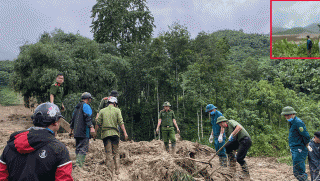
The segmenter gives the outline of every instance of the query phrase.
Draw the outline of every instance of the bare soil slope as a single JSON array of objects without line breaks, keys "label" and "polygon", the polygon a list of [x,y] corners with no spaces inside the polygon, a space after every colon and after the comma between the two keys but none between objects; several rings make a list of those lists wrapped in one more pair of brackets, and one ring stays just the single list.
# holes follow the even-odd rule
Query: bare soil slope
[{"label": "bare soil slope", "polygon": [[[152,180],[156,181],[161,180],[170,180],[170,176],[177,170],[187,173],[194,173],[198,168],[202,168],[207,165],[187,159],[191,157],[205,162],[211,158],[215,152],[215,150],[207,146],[188,141],[177,141],[177,158],[164,151],[163,141],[155,140],[148,142],[144,141],[138,142],[120,142],[120,160],[121,162],[120,175],[116,176],[111,174],[107,169],[104,163],[105,155],[102,140],[90,140],[90,148],[86,160],[85,165],[82,170],[78,168],[74,169],[72,174],[75,181],[112,180],[124,181],[139,180]],[[32,125],[30,119],[31,113],[30,109],[27,109],[22,106],[18,106],[4,107],[0,106],[0,152],[2,153],[4,147],[11,133],[15,131],[26,129]],[[268,180],[272,181],[279,180],[295,180],[292,171],[292,167],[285,164],[277,163],[275,158],[248,157],[247,160],[253,180]],[[218,159],[216,156],[211,162],[211,166],[196,177],[195,180],[231,180],[228,170],[219,167]],[[75,142],[73,138],[69,138],[67,133],[57,134],[57,139],[61,140],[69,150],[71,159],[75,162]],[[239,180],[241,173],[239,164],[237,164],[237,172],[235,180]],[[215,169],[216,171],[209,177],[209,176]]]}]

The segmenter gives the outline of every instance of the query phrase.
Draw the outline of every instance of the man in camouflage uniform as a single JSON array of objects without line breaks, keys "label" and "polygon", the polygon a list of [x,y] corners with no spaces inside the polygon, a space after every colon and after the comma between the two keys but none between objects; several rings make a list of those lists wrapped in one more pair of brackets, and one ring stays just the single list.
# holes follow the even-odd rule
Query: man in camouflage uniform
[{"label": "man in camouflage uniform", "polygon": [[[114,169],[117,176],[120,172],[119,171],[120,158],[118,150],[119,146],[120,137],[120,133],[117,127],[120,126],[124,133],[125,139],[127,141],[128,137],[124,124],[122,116],[121,111],[119,108],[115,107],[117,103],[117,98],[115,97],[111,97],[108,101],[109,106],[100,110],[99,115],[97,122],[97,125],[102,128],[102,135],[101,137],[103,140],[104,145],[106,154],[106,164],[112,173]],[[113,166],[112,160],[114,161],[114,165]]]},{"label": "man in camouflage uniform", "polygon": [[61,111],[61,112],[65,111],[65,108],[62,102],[63,97],[64,93],[64,87],[63,85],[64,81],[64,77],[62,73],[59,73],[56,78],[56,83],[52,84],[50,88],[50,102],[56,104],[59,108]]},{"label": "man in camouflage uniform", "polygon": [[175,143],[176,145],[175,133],[173,125],[177,128],[177,131],[180,135],[180,131],[176,122],[175,117],[174,111],[171,110],[170,107],[171,106],[169,102],[164,102],[163,106],[164,108],[164,109],[160,111],[159,115],[158,124],[156,129],[157,135],[159,132],[159,128],[161,124],[162,138],[163,138],[166,151],[169,152],[169,140],[171,140],[172,148],[172,153],[174,156],[175,152]]}]

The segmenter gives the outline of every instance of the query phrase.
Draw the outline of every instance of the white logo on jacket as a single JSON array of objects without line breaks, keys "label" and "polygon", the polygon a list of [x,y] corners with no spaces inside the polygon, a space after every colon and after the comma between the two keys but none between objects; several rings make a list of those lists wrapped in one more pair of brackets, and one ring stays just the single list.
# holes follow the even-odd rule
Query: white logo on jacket
[{"label": "white logo on jacket", "polygon": [[46,151],[47,150],[42,150],[40,154],[39,155],[40,158],[45,158],[47,156]]}]

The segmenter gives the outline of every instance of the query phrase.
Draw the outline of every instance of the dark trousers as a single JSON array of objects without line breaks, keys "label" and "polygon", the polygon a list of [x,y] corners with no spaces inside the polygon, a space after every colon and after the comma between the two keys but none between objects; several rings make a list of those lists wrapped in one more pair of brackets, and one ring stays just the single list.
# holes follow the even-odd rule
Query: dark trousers
[{"label": "dark trousers", "polygon": [[87,154],[89,147],[89,138],[80,138],[76,137],[75,140],[76,138],[76,149],[75,151],[76,155],[78,154],[85,155]]},{"label": "dark trousers", "polygon": [[234,141],[227,143],[228,144],[224,147],[226,148],[226,153],[229,154],[227,155],[232,154],[233,150],[238,150],[236,157],[237,161],[241,166],[244,165],[245,162],[244,159],[245,158],[248,151],[252,144],[252,142],[250,138],[249,137],[245,137],[240,140],[241,141],[235,140]]}]

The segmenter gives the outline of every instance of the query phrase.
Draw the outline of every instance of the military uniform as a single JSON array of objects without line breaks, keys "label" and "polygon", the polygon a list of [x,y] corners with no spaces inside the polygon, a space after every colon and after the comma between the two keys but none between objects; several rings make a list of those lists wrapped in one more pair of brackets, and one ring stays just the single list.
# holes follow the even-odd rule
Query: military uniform
[{"label": "military uniform", "polygon": [[[238,125],[242,127],[242,129],[234,136],[232,140],[227,143],[225,147],[226,149],[226,153],[228,154],[229,164],[230,162],[230,167],[232,170],[234,174],[236,170],[236,161],[240,164],[242,168],[243,174],[245,177],[250,178],[249,170],[245,160],[243,159],[245,158],[248,151],[252,144],[252,142],[250,136],[246,130],[237,121],[233,120],[228,120],[222,116],[217,119],[217,124],[223,121],[226,121],[227,125],[227,127],[225,127],[225,132],[226,136],[230,137],[231,134],[235,129]],[[237,150],[237,155],[235,156],[234,152],[232,151]]]},{"label": "military uniform", "polygon": [[100,111],[101,110],[106,107],[108,106],[108,100],[111,99],[109,98],[113,96],[111,96],[107,97],[104,97],[101,101],[98,108],[97,112],[99,113]]},{"label": "military uniform", "polygon": [[[306,127],[303,121],[296,116],[293,117],[295,118],[286,119],[288,120],[290,125],[289,134],[289,146],[291,151],[293,163],[293,172],[295,177],[300,181],[302,181],[307,180],[308,176],[306,172],[305,171],[305,161],[308,154],[307,144],[308,144],[310,140],[310,136],[306,129]],[[284,108],[283,109],[281,114],[284,115],[291,115],[296,114],[296,112],[292,107],[288,106]]]},{"label": "military uniform", "polygon": [[159,114],[159,119],[161,119],[161,126],[162,136],[165,146],[168,151],[169,147],[169,140],[171,140],[172,147],[174,147],[176,142],[175,135],[174,127],[173,123],[173,119],[175,119],[175,116],[174,111],[170,110],[169,111],[162,110]]},{"label": "military uniform", "polygon": [[311,178],[311,181],[320,181],[319,170],[320,172],[319,164],[320,166],[320,143],[317,143],[313,140],[310,141],[309,145],[312,149],[312,151],[309,151],[308,156],[309,165]]},{"label": "military uniform", "polygon": [[307,157],[308,153],[308,150],[306,146],[309,143],[310,139],[309,133],[307,131],[305,125],[302,121],[302,120],[295,116],[293,120],[290,122],[289,137],[289,146],[291,150],[293,163],[294,167],[293,166],[293,171],[294,175],[297,179],[302,181],[307,179],[307,175],[305,171],[306,170],[305,165],[305,161]]},{"label": "military uniform", "polygon": [[120,158],[118,150],[119,146],[119,142],[120,134],[117,128],[119,124],[119,126],[120,126],[124,124],[122,115],[120,109],[113,106],[109,106],[100,110],[99,115],[97,122],[97,123],[100,127],[101,124],[102,134],[101,138],[103,139],[106,155],[106,163],[110,170],[113,172],[113,165],[111,161],[113,159],[114,163],[116,174],[119,174],[119,168]]},{"label": "military uniform", "polygon": [[50,94],[53,94],[54,96],[54,101],[53,103],[57,105],[60,108],[58,109],[62,109],[62,101],[64,93],[64,88],[63,84],[54,83],[56,84],[52,84],[50,88]]}]

